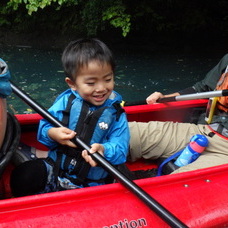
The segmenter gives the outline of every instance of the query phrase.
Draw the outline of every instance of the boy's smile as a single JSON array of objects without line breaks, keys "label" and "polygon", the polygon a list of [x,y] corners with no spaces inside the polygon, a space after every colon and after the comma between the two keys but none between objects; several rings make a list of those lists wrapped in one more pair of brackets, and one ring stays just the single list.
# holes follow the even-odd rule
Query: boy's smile
[{"label": "boy's smile", "polygon": [[83,99],[92,104],[96,106],[99,106],[103,104],[108,98],[112,92],[114,87],[114,73],[113,73],[111,65],[97,61],[91,61],[86,65],[82,66],[77,73],[75,82],[66,77],[66,81],[70,87],[78,92]]}]

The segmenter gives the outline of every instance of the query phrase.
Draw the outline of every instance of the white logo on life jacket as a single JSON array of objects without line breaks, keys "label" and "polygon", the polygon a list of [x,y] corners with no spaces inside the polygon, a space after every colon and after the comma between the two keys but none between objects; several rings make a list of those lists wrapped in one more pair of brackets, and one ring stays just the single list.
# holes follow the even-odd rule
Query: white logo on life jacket
[{"label": "white logo on life jacket", "polygon": [[109,129],[108,128],[108,124],[104,122],[100,122],[99,125],[100,129],[105,130]]},{"label": "white logo on life jacket", "polygon": [[72,166],[75,166],[77,162],[76,159],[73,158],[70,163]]}]

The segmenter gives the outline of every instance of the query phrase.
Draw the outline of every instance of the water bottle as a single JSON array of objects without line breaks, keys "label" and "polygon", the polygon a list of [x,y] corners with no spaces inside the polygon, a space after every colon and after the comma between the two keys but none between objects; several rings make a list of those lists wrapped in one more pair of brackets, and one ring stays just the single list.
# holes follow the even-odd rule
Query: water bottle
[{"label": "water bottle", "polygon": [[188,164],[191,163],[196,160],[205,149],[208,145],[208,140],[204,135],[196,134],[190,139],[190,143],[184,148],[182,152],[174,163],[176,165],[180,167]]}]

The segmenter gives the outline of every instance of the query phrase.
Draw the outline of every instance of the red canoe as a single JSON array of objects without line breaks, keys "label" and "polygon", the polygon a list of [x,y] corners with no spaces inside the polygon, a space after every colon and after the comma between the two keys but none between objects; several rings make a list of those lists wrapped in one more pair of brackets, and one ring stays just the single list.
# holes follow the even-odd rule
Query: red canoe
[{"label": "red canoe", "polygon": [[[121,228],[139,228],[143,227],[156,228],[171,227],[167,223],[135,195],[129,190],[119,183],[102,186],[73,190],[16,198],[12,198],[10,194],[9,181],[9,174],[13,167],[6,158],[8,164],[2,175],[0,186],[0,191],[2,199],[0,202],[0,227],[50,227]],[[164,176],[137,180],[134,182],[188,227],[197,228],[228,227],[228,165],[214,167],[178,174]],[[129,121],[145,121],[156,120],[165,121],[169,120],[181,122],[186,121],[192,115],[192,111],[206,106],[206,100],[195,100],[193,101],[186,101],[172,102],[160,104],[135,106],[125,107]],[[21,141],[41,149],[45,149],[36,140],[36,130],[38,122],[41,118],[38,114],[23,114],[21,115],[16,115],[21,127]],[[128,164],[129,168],[133,170],[150,168],[155,165],[147,161],[140,161],[133,164]]]}]

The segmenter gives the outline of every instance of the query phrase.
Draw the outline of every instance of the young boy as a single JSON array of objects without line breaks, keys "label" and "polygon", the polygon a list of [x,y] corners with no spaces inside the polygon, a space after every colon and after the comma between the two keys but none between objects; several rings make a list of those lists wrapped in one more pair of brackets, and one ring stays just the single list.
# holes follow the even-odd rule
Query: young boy
[{"label": "young boy", "polygon": [[25,162],[18,166],[13,172],[11,178],[11,187],[14,196],[20,196],[34,194],[38,193],[80,188],[90,186],[105,184],[108,176],[107,172],[99,166],[91,167],[89,163],[94,164],[91,158],[84,150],[83,152],[86,162],[82,156],[82,148],[75,146],[73,139],[76,135],[91,147],[90,153],[99,152],[110,162],[114,165],[123,164],[126,160],[129,144],[129,131],[126,116],[120,105],[122,98],[119,94],[114,91],[114,75],[115,65],[112,53],[104,43],[97,39],[80,39],[69,44],[65,49],[62,56],[62,62],[66,76],[65,81],[70,88],[58,96],[56,100],[49,111],[53,116],[62,121],[65,127],[53,127],[47,120],[41,120],[38,132],[38,140],[50,149],[47,159],[39,159]]}]

